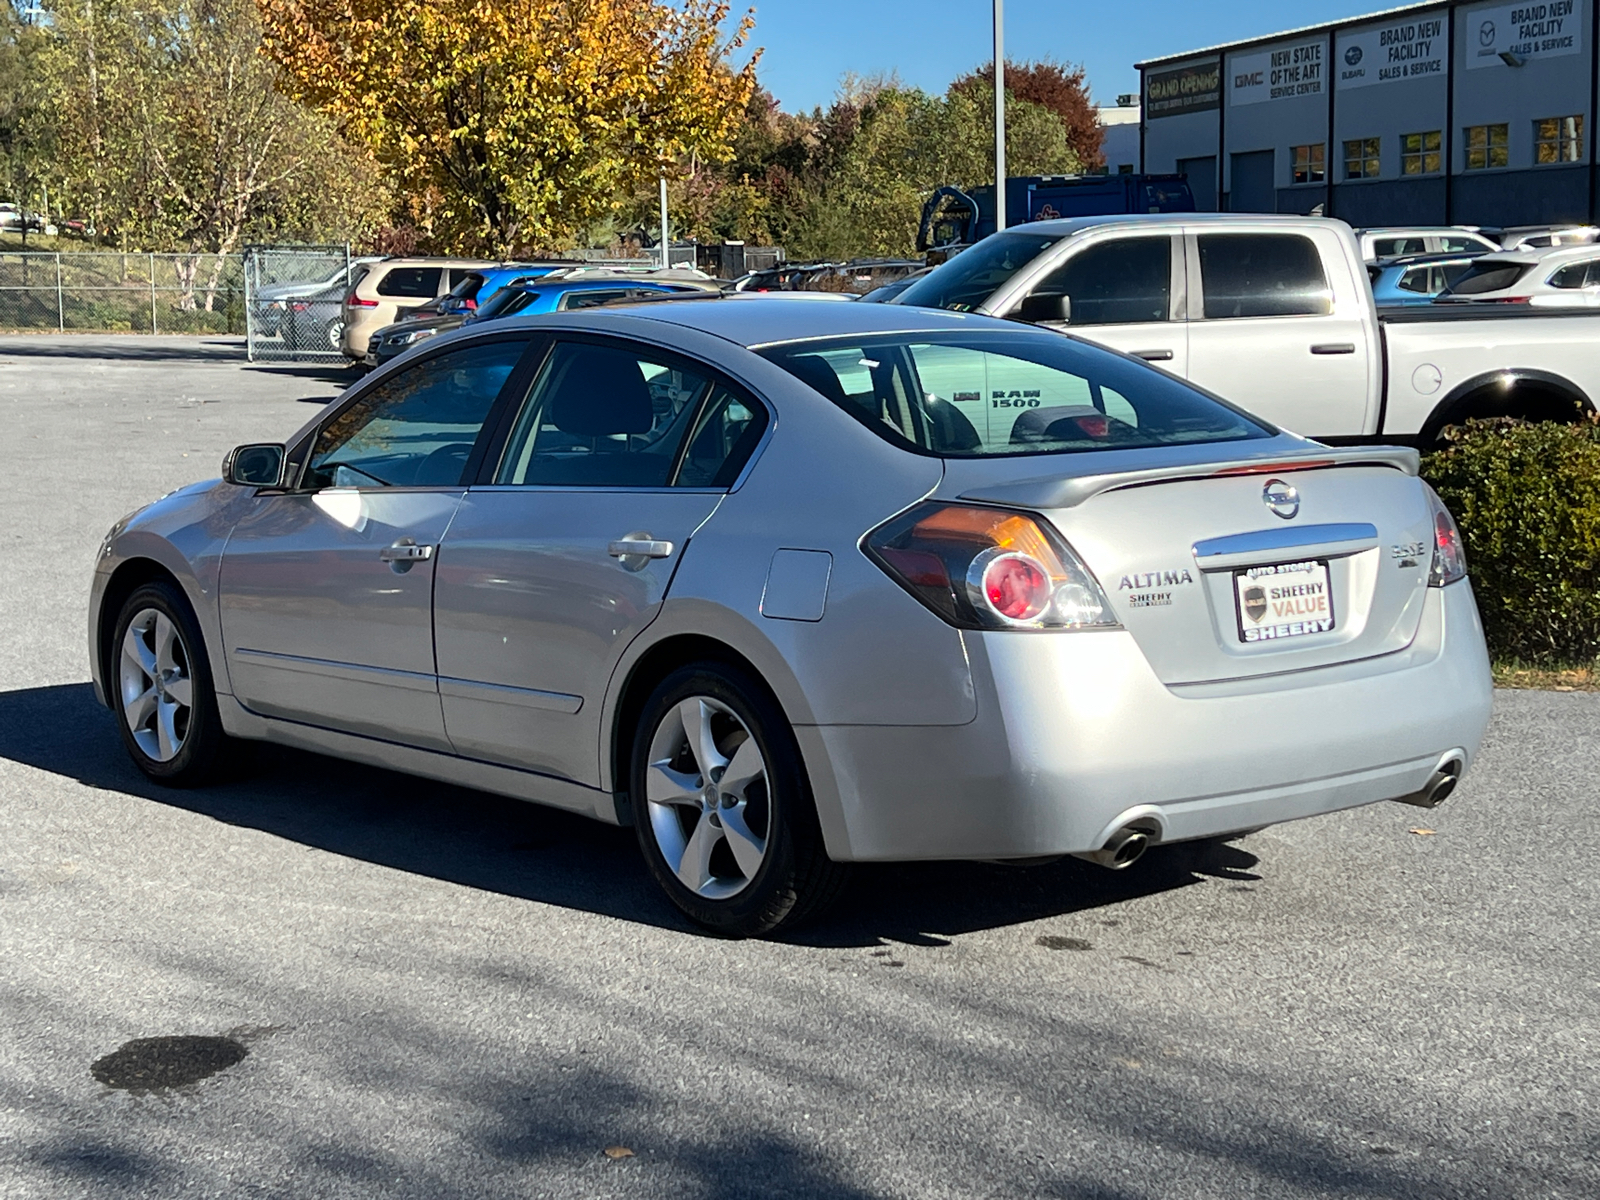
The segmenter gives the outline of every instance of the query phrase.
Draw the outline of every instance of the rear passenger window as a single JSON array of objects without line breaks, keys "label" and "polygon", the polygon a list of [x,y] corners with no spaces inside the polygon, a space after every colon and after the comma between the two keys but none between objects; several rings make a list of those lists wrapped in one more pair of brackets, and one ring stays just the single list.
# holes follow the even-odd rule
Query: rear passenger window
[{"label": "rear passenger window", "polygon": [[1419,267],[1407,270],[1402,276],[1397,286],[1403,290],[1419,293],[1427,293],[1429,289],[1429,267]]},{"label": "rear passenger window", "polygon": [[1484,244],[1472,238],[1445,235],[1440,238],[1440,248],[1442,252],[1451,253],[1486,249]]},{"label": "rear passenger window", "polygon": [[442,267],[413,267],[409,268],[397,268],[390,271],[378,282],[377,294],[388,297],[433,299],[437,294],[442,275]]},{"label": "rear passenger window", "polygon": [[1580,289],[1585,286],[1585,279],[1588,272],[1588,264],[1576,263],[1564,267],[1554,273],[1548,281],[1551,287],[1562,289]]},{"label": "rear passenger window", "polygon": [[1171,237],[1125,238],[1091,246],[1079,251],[1035,288],[1030,298],[1056,295],[1069,297],[1071,304],[1069,323],[1073,326],[1167,321],[1170,315]]},{"label": "rear passenger window", "polygon": [[1408,238],[1388,238],[1375,240],[1373,247],[1374,256],[1380,258],[1425,253],[1427,249],[1423,237],[1410,237]]},{"label": "rear passenger window", "polygon": [[638,352],[618,346],[560,342],[553,351],[513,431],[495,481],[500,484],[563,487],[729,487],[765,428],[766,413],[689,365],[641,348]]},{"label": "rear passenger window", "polygon": [[1295,235],[1259,234],[1219,234],[1198,236],[1205,319],[1224,319],[1329,314],[1332,310],[1331,295],[1317,249],[1311,239]]}]

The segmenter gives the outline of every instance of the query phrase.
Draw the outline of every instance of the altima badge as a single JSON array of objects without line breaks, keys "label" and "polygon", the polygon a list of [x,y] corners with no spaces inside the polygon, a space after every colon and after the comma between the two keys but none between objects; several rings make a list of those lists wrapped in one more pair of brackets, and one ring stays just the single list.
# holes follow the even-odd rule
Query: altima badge
[{"label": "altima badge", "polygon": [[1300,499],[1296,488],[1279,479],[1272,479],[1266,483],[1263,492],[1263,499],[1268,508],[1276,515],[1286,520],[1294,518],[1299,511]]}]

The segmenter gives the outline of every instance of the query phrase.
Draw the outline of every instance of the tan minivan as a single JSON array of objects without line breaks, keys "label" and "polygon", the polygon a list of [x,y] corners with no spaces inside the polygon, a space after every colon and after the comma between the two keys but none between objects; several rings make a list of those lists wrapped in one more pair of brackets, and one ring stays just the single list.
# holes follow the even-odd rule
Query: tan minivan
[{"label": "tan minivan", "polygon": [[369,265],[357,277],[343,304],[344,327],[340,347],[343,355],[360,362],[366,356],[369,337],[374,330],[402,319],[405,314],[449,292],[465,272],[483,267],[485,262],[469,259],[415,257],[386,259]]}]

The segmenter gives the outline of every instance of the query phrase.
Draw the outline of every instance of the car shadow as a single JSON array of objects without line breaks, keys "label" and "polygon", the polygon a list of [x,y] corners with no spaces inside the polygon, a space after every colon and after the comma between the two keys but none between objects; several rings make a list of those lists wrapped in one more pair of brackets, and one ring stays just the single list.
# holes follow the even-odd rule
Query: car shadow
[{"label": "car shadow", "polygon": [[[121,744],[111,713],[95,701],[90,683],[78,683],[0,692],[0,757],[105,790],[176,808],[350,858],[490,892],[696,934],[656,888],[639,858],[633,832],[534,804],[278,746],[247,745],[225,773],[229,781],[198,789],[169,789],[152,784],[132,765]],[[782,940],[812,947],[860,947],[892,943],[944,946],[952,935],[1096,909],[1195,884],[1207,876],[1251,880],[1256,857],[1226,842],[1158,847],[1127,871],[1113,872],[1071,858],[1035,868],[964,862],[860,865],[852,871],[845,895],[827,913]]]}]

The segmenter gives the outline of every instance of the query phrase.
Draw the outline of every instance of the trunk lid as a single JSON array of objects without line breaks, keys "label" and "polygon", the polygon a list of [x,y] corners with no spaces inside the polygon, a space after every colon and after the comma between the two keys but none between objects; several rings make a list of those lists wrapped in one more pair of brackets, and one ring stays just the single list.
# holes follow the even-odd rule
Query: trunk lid
[{"label": "trunk lid", "polygon": [[1166,684],[1213,682],[1333,665],[1404,649],[1419,627],[1433,547],[1431,516],[1413,450],[1318,447],[1288,438],[1253,444],[1249,456],[1223,460],[1212,445],[1210,463],[1192,453],[1131,452],[1126,456],[1061,456],[1059,475],[1034,475],[1041,462],[1009,460],[1013,477],[1027,470],[1032,478],[1006,480],[1003,471],[972,471],[973,461],[950,461],[940,497],[1012,505],[1041,513],[1060,531],[1099,579],[1119,620],[1135,639],[1155,673]]}]

